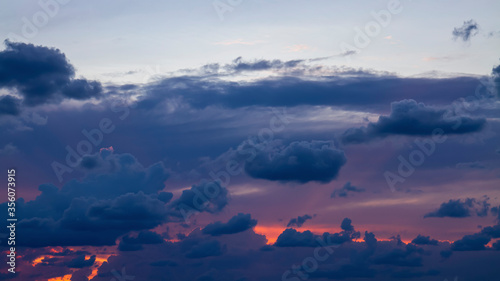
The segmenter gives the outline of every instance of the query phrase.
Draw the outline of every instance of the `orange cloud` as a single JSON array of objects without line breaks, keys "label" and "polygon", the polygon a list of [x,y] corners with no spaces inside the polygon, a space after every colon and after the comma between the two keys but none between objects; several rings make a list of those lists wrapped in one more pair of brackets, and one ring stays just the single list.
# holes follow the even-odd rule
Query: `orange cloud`
[{"label": "orange cloud", "polygon": [[61,277],[51,278],[47,280],[49,281],[71,281],[72,275],[73,274],[69,274]]}]

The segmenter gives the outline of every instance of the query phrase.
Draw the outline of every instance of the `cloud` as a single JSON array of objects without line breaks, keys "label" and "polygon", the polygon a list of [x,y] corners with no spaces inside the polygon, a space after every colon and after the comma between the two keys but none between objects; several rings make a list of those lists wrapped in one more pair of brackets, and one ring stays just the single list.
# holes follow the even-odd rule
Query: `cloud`
[{"label": "cloud", "polygon": [[245,170],[251,177],[276,181],[306,183],[312,181],[316,181],[322,183],[327,183],[336,178],[341,168],[346,162],[346,158],[343,152],[335,147],[332,143],[324,141],[313,141],[309,142],[302,141],[298,142],[293,142],[286,146],[281,146],[269,145],[263,149],[259,150],[252,161],[248,161],[245,165]]},{"label": "cloud", "polygon": [[26,202],[20,197],[16,203],[21,219],[17,225],[27,231],[20,232],[17,238],[26,247],[67,246],[81,246],[90,245],[95,246],[114,245],[117,238],[131,231],[138,231],[151,229],[169,221],[178,220],[176,212],[172,212],[166,203],[172,198],[172,194],[162,191],[165,187],[164,182],[168,178],[168,174],[161,163],[154,164],[149,167],[143,167],[131,154],[114,154],[108,151],[104,151],[99,154],[93,155],[94,159],[98,164],[87,170],[87,175],[80,180],[72,180],[63,185],[61,189],[51,184],[43,184],[39,186],[40,195],[34,200]]},{"label": "cloud", "polygon": [[500,238],[500,224],[496,224],[498,225],[490,226],[486,227],[482,229],[481,233],[489,236],[492,238]]},{"label": "cloud", "polygon": [[438,245],[439,241],[435,240],[436,239],[431,239],[430,236],[424,236],[419,234],[416,238],[411,241],[411,243],[418,245]]},{"label": "cloud", "polygon": [[354,230],[354,228],[352,224],[352,220],[348,218],[346,218],[342,221],[341,225],[341,229],[347,232],[353,232]]},{"label": "cloud", "polygon": [[354,192],[358,193],[365,192],[365,190],[364,188],[360,188],[352,185],[351,182],[347,182],[342,188],[338,189],[336,189],[332,192],[330,197],[332,198],[339,197],[347,197],[349,192]]},{"label": "cloud", "polygon": [[294,67],[304,62],[304,60],[292,60],[288,61],[274,60],[256,60],[252,62],[245,62],[242,57],[238,57],[230,64],[223,66],[227,70],[236,72],[251,71],[261,71],[265,70],[276,69],[289,68]]},{"label": "cloud", "polygon": [[[211,236],[204,235],[200,229],[195,229],[180,241],[157,244],[138,251],[121,251],[112,256],[100,266],[98,273],[94,278],[95,281],[108,281],[114,276],[109,272],[125,267],[128,276],[140,276],[148,280],[160,280],[166,276],[171,280],[218,280],[222,281],[241,280],[291,280],[295,278],[312,280],[319,279],[344,280],[365,279],[375,281],[413,279],[438,279],[443,280],[456,273],[456,268],[469,265],[473,270],[460,272],[463,279],[480,280],[487,280],[496,273],[495,268],[491,266],[491,262],[497,262],[499,258],[489,251],[469,253],[464,252],[451,259],[443,259],[439,253],[448,249],[450,244],[444,243],[434,246],[418,247],[412,244],[399,245],[393,241],[377,241],[372,232],[365,232],[364,241],[353,241],[339,245],[330,242],[326,236],[311,234],[322,239],[322,244],[317,242],[310,247],[292,246],[288,247],[266,246],[265,238],[250,230],[233,235]],[[309,263],[314,265],[313,258],[318,262],[318,267],[314,266],[315,270],[306,270]],[[344,228],[349,230],[352,223],[346,221]],[[306,265],[301,267],[303,261]]]},{"label": "cloud", "polygon": [[58,219],[39,217],[24,218],[17,225],[27,231],[19,234],[17,238],[27,247],[66,246],[81,246],[90,245],[95,246],[114,245],[117,238],[130,231],[137,230],[151,229],[167,221],[167,214],[164,203],[155,198],[155,195],[148,195],[141,192],[136,194],[129,193],[113,199],[97,200],[93,198],[76,198],[71,201],[71,205],[63,211],[62,217]]},{"label": "cloud", "polygon": [[209,224],[204,228],[202,229],[202,233],[214,236],[218,236],[226,234],[233,234],[245,231],[257,225],[257,220],[251,218],[250,214],[239,213],[239,214],[233,217],[226,223],[216,222]]},{"label": "cloud", "polygon": [[422,266],[422,257],[419,255],[423,253],[423,249],[419,248],[411,244],[407,244],[404,250],[398,248],[394,249],[387,253],[374,257],[373,260],[374,264],[385,265],[403,266],[412,267],[418,267]]},{"label": "cloud", "polygon": [[[301,66],[301,60],[282,61],[266,60],[250,62],[244,62],[239,60],[227,66],[210,65],[207,76],[187,76],[166,78],[147,87],[147,95],[141,98],[138,104],[138,108],[148,110],[161,107],[173,101],[181,102],[195,109],[202,109],[212,106],[219,106],[225,108],[241,108],[254,106],[267,107],[332,106],[350,110],[359,110],[375,112],[382,112],[388,104],[394,101],[408,99],[416,99],[430,104],[445,105],[474,93],[476,88],[481,82],[475,77],[431,78],[404,78],[385,73],[379,73],[356,69],[339,69],[319,74],[322,78],[318,80],[311,80],[308,72],[313,70]],[[213,75],[220,69],[247,71],[254,69],[272,69],[276,67],[285,69],[287,65],[297,65],[289,75],[248,81],[232,82],[214,78]]]},{"label": "cloud", "polygon": [[291,228],[284,230],[278,237],[274,245],[274,246],[279,247],[315,247],[321,244],[319,241],[324,241],[328,245],[338,245],[346,243],[351,241],[360,237],[360,233],[356,231],[352,225],[352,221],[348,218],[346,218],[341,222],[341,227],[342,231],[339,233],[335,233],[331,234],[326,232],[321,235],[316,235],[308,230],[301,232]]},{"label": "cloud", "polygon": [[454,251],[477,251],[484,250],[487,248],[485,247],[491,240],[491,238],[487,235],[480,233],[475,233],[477,234],[468,235],[464,236],[462,239],[456,241],[452,243],[451,249]]},{"label": "cloud", "polygon": [[96,259],[96,255],[93,255],[88,259],[87,260],[85,255],[80,255],[67,263],[66,265],[71,268],[82,268],[89,267],[93,265]]},{"label": "cloud", "polygon": [[16,116],[20,114],[21,110],[21,100],[11,95],[8,95],[0,97],[0,116],[5,115],[9,115]]},{"label": "cloud", "polygon": [[274,246],[279,247],[314,247],[318,246],[318,242],[315,240],[319,238],[319,236],[313,234],[311,231],[307,230],[303,232],[300,232],[294,229],[289,228],[283,231],[279,236]]},{"label": "cloud", "polygon": [[500,251],[500,241],[495,242],[492,246],[492,248],[498,251]]},{"label": "cloud", "polygon": [[196,259],[214,256],[218,256],[222,255],[225,250],[225,248],[221,246],[220,242],[216,240],[212,240],[210,241],[205,241],[195,245],[186,253],[186,257],[192,259]]},{"label": "cloud", "polygon": [[458,115],[445,109],[430,107],[422,103],[418,103],[414,100],[404,100],[391,103],[391,114],[388,116],[380,116],[378,121],[374,123],[370,122],[366,127],[356,128],[349,129],[342,134],[341,139],[344,144],[352,144],[369,142],[378,138],[384,138],[393,135],[422,136],[431,136],[436,129],[440,129],[445,134],[466,134],[481,131],[487,120],[483,118],[475,118]]},{"label": "cloud", "polygon": [[303,216],[298,216],[297,218],[293,218],[288,222],[287,227],[294,227],[292,226],[300,227],[308,220],[314,218],[311,216],[306,214]]},{"label": "cloud", "polygon": [[453,253],[453,251],[449,250],[444,250],[440,252],[440,256],[446,259],[447,258],[451,257],[451,256]]},{"label": "cloud", "polygon": [[30,106],[41,104],[48,102],[56,102],[66,98],[71,99],[82,100],[101,97],[102,92],[102,88],[100,83],[95,81],[89,81],[85,79],[74,79],[75,73],[73,66],[69,63],[64,54],[57,49],[29,44],[5,41],[6,49],[0,52],[0,88],[15,89],[23,96],[23,104]]},{"label": "cloud", "polygon": [[471,19],[472,20],[465,21],[461,27],[454,28],[453,32],[452,33],[455,40],[457,39],[461,39],[465,42],[470,40],[473,36],[477,35],[479,28],[478,24],[473,20]]},{"label": "cloud", "polygon": [[472,198],[467,198],[463,200],[459,199],[455,200],[451,199],[447,202],[442,203],[440,207],[436,210],[425,215],[424,214],[424,218],[433,217],[437,217],[441,218],[445,217],[462,218],[471,216],[475,212],[479,216],[486,216],[488,213],[490,205],[488,202],[488,198],[481,200],[476,199]]},{"label": "cloud", "polygon": [[216,213],[221,211],[229,202],[229,191],[217,181],[203,181],[198,184],[193,186],[189,189],[183,191],[180,197],[172,202],[169,206],[170,210],[174,211],[171,215],[186,219],[193,213],[202,212]]},{"label": "cloud", "polygon": [[158,234],[154,232],[150,231],[141,231],[136,237],[132,237],[128,235],[124,236],[119,244],[118,249],[120,251],[137,251],[143,249],[142,245],[147,244],[160,244],[164,242],[163,238]]}]

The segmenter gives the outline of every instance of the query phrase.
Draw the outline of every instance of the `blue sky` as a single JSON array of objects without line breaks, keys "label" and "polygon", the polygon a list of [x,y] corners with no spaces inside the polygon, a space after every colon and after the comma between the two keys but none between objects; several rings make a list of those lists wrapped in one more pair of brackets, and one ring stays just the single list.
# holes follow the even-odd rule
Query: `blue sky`
[{"label": "blue sky", "polygon": [[[373,20],[372,12],[387,10],[388,1],[366,1],[354,3],[343,1],[251,1],[233,1],[231,9],[221,11],[222,19],[214,6],[225,8],[218,1],[147,1],[139,3],[128,1],[119,3],[98,1],[70,1],[59,9],[29,42],[63,49],[77,67],[79,75],[113,81],[127,81],[140,82],[144,75],[123,75],[124,72],[135,71],[148,74],[150,69],[161,74],[181,69],[198,67],[207,63],[226,62],[240,56],[249,59],[297,59],[333,56],[342,53],[341,42],[353,45],[357,27],[363,30],[368,23]],[[342,65],[394,72],[406,76],[435,71],[483,75],[488,73],[497,55],[495,51],[500,45],[499,36],[489,36],[490,32],[498,32],[497,12],[500,4],[496,1],[401,1],[402,12],[392,15],[390,23],[372,38],[369,45],[358,54],[348,58],[332,58],[324,63],[331,65]],[[4,3],[0,33],[4,38],[12,32],[22,36],[23,16],[31,21],[36,13],[43,10],[40,6],[21,1]],[[470,19],[477,19],[481,30],[473,43],[453,42],[450,28]]]}]

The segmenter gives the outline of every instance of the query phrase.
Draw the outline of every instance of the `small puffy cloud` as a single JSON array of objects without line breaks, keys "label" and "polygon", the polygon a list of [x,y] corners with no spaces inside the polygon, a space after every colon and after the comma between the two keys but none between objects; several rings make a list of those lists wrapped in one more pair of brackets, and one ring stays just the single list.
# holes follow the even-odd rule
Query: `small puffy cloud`
[{"label": "small puffy cloud", "polygon": [[419,234],[416,238],[411,241],[411,243],[418,245],[438,245],[439,241],[435,240],[436,239],[431,239],[430,236],[424,236]]},{"label": "small puffy cloud", "polygon": [[314,247],[318,246],[318,242],[315,240],[319,238],[319,236],[313,234],[311,231],[307,230],[303,232],[298,231],[290,228],[282,232],[277,239],[276,243],[274,245],[277,247]]},{"label": "small puffy cloud", "polygon": [[352,232],[350,231],[354,231],[354,228],[352,224],[352,220],[348,218],[346,218],[342,221],[341,225],[341,229],[345,231]]},{"label": "small puffy cloud", "polygon": [[430,136],[438,129],[445,134],[466,134],[481,131],[486,123],[486,119],[482,118],[475,118],[457,115],[450,110],[430,107],[422,103],[418,103],[414,100],[404,100],[391,103],[391,114],[388,116],[380,116],[378,121],[374,123],[370,122],[366,127],[348,129],[341,135],[341,139],[344,144],[352,144],[369,142],[378,138],[384,138],[393,135],[422,136]]},{"label": "small puffy cloud", "polygon": [[479,28],[478,24],[472,19],[471,20],[465,21],[461,27],[454,28],[453,32],[452,32],[454,40],[458,39],[462,39],[463,42],[470,41],[470,40],[473,36],[477,35]]},{"label": "small puffy cloud", "polygon": [[308,220],[313,218],[313,217],[307,214],[303,215],[305,216],[298,216],[297,218],[293,218],[288,222],[287,227],[294,227],[292,226],[300,227]]},{"label": "small puffy cloud", "polygon": [[463,200],[459,199],[455,200],[451,199],[447,202],[442,203],[438,209],[423,216],[425,217],[423,218],[436,217],[442,218],[445,217],[462,218],[471,216],[474,213],[479,216],[486,216],[488,213],[490,205],[486,196],[486,199],[482,200],[471,198],[467,198]]},{"label": "small puffy cloud", "polygon": [[322,183],[327,183],[336,178],[341,168],[346,162],[346,158],[343,151],[336,148],[331,142],[321,141],[312,141],[310,142],[301,141],[297,142],[293,142],[286,146],[278,146],[269,144],[263,149],[258,150],[253,160],[249,161],[245,164],[245,170],[251,177],[276,181],[306,183],[312,181],[316,181]]},{"label": "small puffy cloud", "polygon": [[500,241],[495,242],[492,246],[492,248],[498,251],[500,251]]},{"label": "small puffy cloud", "polygon": [[319,241],[323,241],[328,245],[338,245],[350,242],[354,239],[360,238],[360,232],[355,231],[354,227],[352,226],[352,222],[349,218],[345,218],[341,223],[341,227],[342,231],[339,233],[335,233],[331,234],[326,232],[321,235],[314,235],[311,231],[307,230],[303,232],[300,232],[294,229],[289,228],[283,231],[278,237],[274,245],[274,246],[279,247],[314,247],[319,245]]},{"label": "small puffy cloud", "polygon": [[357,192],[355,193],[365,192],[365,189],[363,188],[357,187],[351,184],[351,182],[347,182],[343,187],[339,189],[335,189],[332,193],[330,197],[332,198],[339,197],[347,197],[349,192]]},{"label": "small puffy cloud", "polygon": [[239,214],[231,218],[227,223],[217,222],[212,223],[208,225],[202,229],[202,233],[214,236],[218,236],[226,234],[233,234],[242,232],[252,228],[257,225],[257,220],[252,219],[250,214],[239,213]]}]

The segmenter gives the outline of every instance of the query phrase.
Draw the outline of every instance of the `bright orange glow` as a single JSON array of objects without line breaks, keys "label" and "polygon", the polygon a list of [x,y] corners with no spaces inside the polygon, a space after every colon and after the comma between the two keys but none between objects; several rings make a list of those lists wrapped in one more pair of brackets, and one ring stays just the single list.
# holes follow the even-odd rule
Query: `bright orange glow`
[{"label": "bright orange glow", "polygon": [[[90,280],[96,276],[98,272],[98,268],[105,262],[107,262],[108,258],[112,255],[96,255],[96,258],[95,263],[93,267],[92,272],[87,278]],[[88,259],[92,256],[86,256],[86,259]]]},{"label": "bright orange glow", "polygon": [[47,255],[43,255],[41,256],[40,256],[34,260],[33,259],[32,266],[34,267],[43,262],[41,261],[46,258],[52,258],[55,256]]},{"label": "bright orange glow", "polygon": [[269,245],[271,245],[275,243],[278,237],[278,236],[287,228],[280,225],[278,226],[266,226],[258,225],[254,227],[254,229],[255,233],[263,235],[266,237],[268,246]]},{"label": "bright orange glow", "polygon": [[92,273],[87,277],[88,279],[89,280],[90,280],[95,277],[98,273],[98,268],[100,267],[97,267],[92,269]]},{"label": "bright orange glow", "polygon": [[[97,275],[98,271],[98,269],[103,263],[107,261],[111,254],[107,255],[96,255],[96,259],[94,264],[92,268],[92,272],[87,278],[90,280]],[[34,267],[41,263],[42,263],[43,259],[48,258],[52,258],[55,256],[49,255],[42,255],[33,260],[32,265]],[[48,279],[50,281],[67,281],[71,280],[73,274],[69,274],[64,276]],[[59,253],[63,251],[64,250],[59,250],[52,248],[49,252],[55,253]],[[85,258],[87,260],[91,258],[91,255],[87,255]]]},{"label": "bright orange glow", "polygon": [[69,274],[61,277],[59,277],[48,279],[48,281],[71,281],[72,274]]}]

